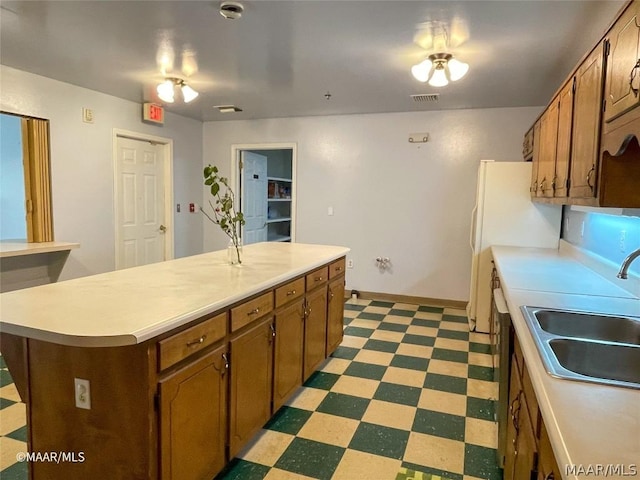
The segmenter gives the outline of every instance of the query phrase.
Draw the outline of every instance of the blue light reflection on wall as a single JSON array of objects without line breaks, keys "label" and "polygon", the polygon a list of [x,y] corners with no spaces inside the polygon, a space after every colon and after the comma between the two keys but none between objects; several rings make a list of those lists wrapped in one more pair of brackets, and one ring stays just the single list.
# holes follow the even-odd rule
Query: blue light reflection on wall
[{"label": "blue light reflection on wall", "polygon": [[[618,266],[628,254],[640,247],[640,217],[636,216],[615,215],[587,212],[575,211],[567,209],[564,214],[569,218],[569,227],[564,223],[565,228],[562,237],[568,242],[585,249],[614,263]],[[640,259],[632,264],[630,271],[640,275]],[[621,236],[624,236],[624,251],[621,251]],[[583,220],[584,222],[584,232],[581,234]]]}]

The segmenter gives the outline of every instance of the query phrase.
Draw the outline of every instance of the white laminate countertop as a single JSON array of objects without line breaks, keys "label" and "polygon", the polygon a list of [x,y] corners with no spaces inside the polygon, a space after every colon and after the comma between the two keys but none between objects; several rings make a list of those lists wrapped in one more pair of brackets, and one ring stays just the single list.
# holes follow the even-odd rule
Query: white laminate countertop
[{"label": "white laminate countertop", "polygon": [[32,243],[17,241],[2,241],[0,244],[0,258],[39,254],[63,251],[68,251],[79,247],[79,243],[57,242],[48,242]]},{"label": "white laminate countertop", "polygon": [[59,344],[85,347],[122,346],[140,343],[276,285],[343,256],[350,250],[345,247],[275,242],[243,246],[243,265],[228,265],[226,251],[220,251],[86,277],[0,294],[0,328],[4,332]]},{"label": "white laminate countertop", "polygon": [[[640,299],[632,294],[637,290],[637,279],[630,280],[630,290],[623,289],[608,280],[615,277],[615,271],[605,277],[595,273],[578,261],[567,251],[559,250],[493,246],[492,251],[514,327],[519,340],[540,408],[563,479],[583,479],[594,478],[594,473],[574,474],[566,470],[568,465],[596,468],[600,465],[629,474],[634,467],[640,474],[640,390],[567,380],[553,377],[546,371],[531,333],[520,309],[523,305],[570,309],[626,315],[640,316]],[[606,478],[628,478],[628,476],[611,474]]]}]

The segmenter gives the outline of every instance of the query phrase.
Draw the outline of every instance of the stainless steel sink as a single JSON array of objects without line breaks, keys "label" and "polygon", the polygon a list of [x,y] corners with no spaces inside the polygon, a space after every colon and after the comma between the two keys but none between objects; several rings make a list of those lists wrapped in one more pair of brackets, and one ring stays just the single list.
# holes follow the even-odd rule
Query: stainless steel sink
[{"label": "stainless steel sink", "polygon": [[576,311],[524,306],[522,310],[546,369],[551,375],[566,379],[606,384],[640,389],[640,317],[610,315]]},{"label": "stainless steel sink", "polygon": [[636,384],[640,385],[640,348],[628,345],[598,342],[585,341],[573,339],[559,338],[548,341],[551,348],[561,366],[572,372],[590,377]]},{"label": "stainless steel sink", "polygon": [[627,317],[604,315],[561,310],[541,309],[534,309],[532,313],[542,329],[549,333],[562,336],[583,338],[636,345],[640,345],[640,320]]}]

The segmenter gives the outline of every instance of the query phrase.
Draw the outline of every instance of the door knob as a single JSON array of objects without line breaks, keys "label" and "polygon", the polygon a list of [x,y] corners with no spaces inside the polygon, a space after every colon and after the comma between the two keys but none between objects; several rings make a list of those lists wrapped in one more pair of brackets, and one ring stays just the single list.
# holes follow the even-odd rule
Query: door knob
[{"label": "door knob", "polygon": [[165,232],[167,231],[167,227],[163,225],[160,225],[159,230],[164,233]]}]

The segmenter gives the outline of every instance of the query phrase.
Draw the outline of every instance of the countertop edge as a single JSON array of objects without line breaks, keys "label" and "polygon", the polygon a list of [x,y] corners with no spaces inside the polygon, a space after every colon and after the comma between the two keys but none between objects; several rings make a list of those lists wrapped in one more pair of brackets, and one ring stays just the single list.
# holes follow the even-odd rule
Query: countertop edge
[{"label": "countertop edge", "polygon": [[2,242],[0,242],[0,258],[8,258],[20,256],[34,255],[39,254],[65,251],[69,251],[80,247],[80,243],[58,242],[25,243],[15,242],[8,242],[8,245],[13,245],[17,246],[6,251],[3,247]]}]

